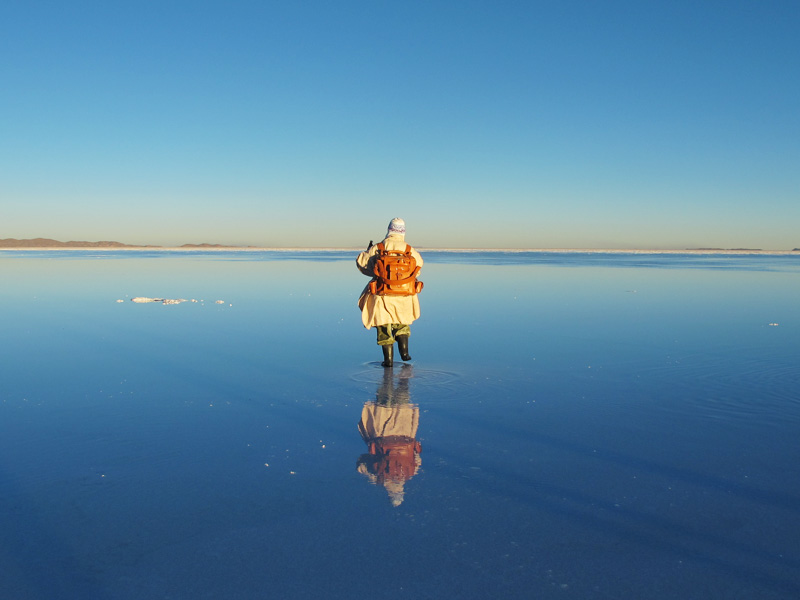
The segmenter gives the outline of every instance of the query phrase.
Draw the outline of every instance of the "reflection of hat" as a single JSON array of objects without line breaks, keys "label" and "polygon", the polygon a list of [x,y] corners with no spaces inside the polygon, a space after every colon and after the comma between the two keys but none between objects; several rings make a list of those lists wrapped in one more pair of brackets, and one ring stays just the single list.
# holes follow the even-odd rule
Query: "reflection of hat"
[{"label": "reflection of hat", "polygon": [[395,507],[399,506],[404,501],[404,481],[400,480],[401,481],[385,481],[384,486],[388,493],[392,504]]},{"label": "reflection of hat", "polygon": [[357,467],[357,471],[368,478],[372,484],[382,484],[387,491],[391,502],[394,507],[400,506],[404,499],[404,488],[405,480],[391,480],[389,479],[381,481],[379,477],[370,471],[370,466],[375,466],[367,464],[372,455],[363,455],[359,460]]},{"label": "reflection of hat", "polygon": [[406,231],[405,224],[404,220],[399,218],[393,218],[388,227],[387,235],[396,234],[404,235]]}]

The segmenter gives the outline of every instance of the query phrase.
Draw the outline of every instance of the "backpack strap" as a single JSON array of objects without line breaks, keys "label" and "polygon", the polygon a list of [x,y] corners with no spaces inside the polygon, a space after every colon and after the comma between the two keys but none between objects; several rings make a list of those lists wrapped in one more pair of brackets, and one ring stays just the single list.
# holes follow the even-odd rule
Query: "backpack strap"
[{"label": "backpack strap", "polygon": [[[376,246],[377,250],[379,254],[387,252],[386,248],[383,242],[379,242]],[[407,243],[402,255],[403,254],[411,255],[411,246]],[[398,251],[391,251],[394,252],[401,253]]]}]

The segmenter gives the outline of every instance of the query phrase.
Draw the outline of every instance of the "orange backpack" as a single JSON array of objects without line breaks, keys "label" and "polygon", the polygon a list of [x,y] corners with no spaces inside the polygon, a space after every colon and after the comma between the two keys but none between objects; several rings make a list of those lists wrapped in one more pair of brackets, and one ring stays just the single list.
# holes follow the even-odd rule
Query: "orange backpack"
[{"label": "orange backpack", "polygon": [[387,250],[381,241],[377,246],[373,271],[375,278],[370,284],[370,293],[377,295],[409,296],[421,292],[424,283],[415,278],[420,270],[411,253],[411,247],[407,244],[404,251],[393,251]]}]

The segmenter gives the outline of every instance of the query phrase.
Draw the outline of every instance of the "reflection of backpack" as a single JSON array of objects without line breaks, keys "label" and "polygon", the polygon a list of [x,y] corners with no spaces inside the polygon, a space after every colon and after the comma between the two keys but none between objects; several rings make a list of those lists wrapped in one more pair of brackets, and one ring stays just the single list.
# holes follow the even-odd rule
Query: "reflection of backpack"
[{"label": "reflection of backpack", "polygon": [[424,283],[415,279],[420,269],[411,253],[411,247],[407,244],[404,251],[393,251],[387,250],[381,241],[377,246],[373,271],[375,278],[370,284],[370,293],[377,295],[409,296],[421,292]]},{"label": "reflection of backpack", "polygon": [[385,438],[378,438],[368,444],[369,453],[374,459],[367,466],[368,471],[377,476],[378,482],[382,483],[386,480],[404,482],[414,476],[420,463],[419,456],[422,450],[421,445],[416,439],[403,436],[390,436]]}]

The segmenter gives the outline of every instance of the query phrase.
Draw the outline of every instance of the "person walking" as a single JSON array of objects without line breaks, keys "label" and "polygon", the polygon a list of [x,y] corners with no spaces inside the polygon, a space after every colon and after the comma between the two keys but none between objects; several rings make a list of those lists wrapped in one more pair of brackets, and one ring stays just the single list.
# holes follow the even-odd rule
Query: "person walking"
[{"label": "person walking", "polygon": [[405,242],[406,223],[401,218],[393,218],[389,224],[386,237],[377,244],[370,243],[366,250],[361,252],[356,259],[357,268],[364,274],[373,278],[359,296],[358,306],[362,313],[362,321],[365,328],[369,329],[373,327],[377,328],[377,344],[382,347],[383,357],[382,367],[393,367],[394,345],[396,340],[399,353],[403,361],[411,360],[408,348],[410,325],[421,315],[418,294],[422,288],[422,282],[416,279],[424,260],[416,250]]}]

